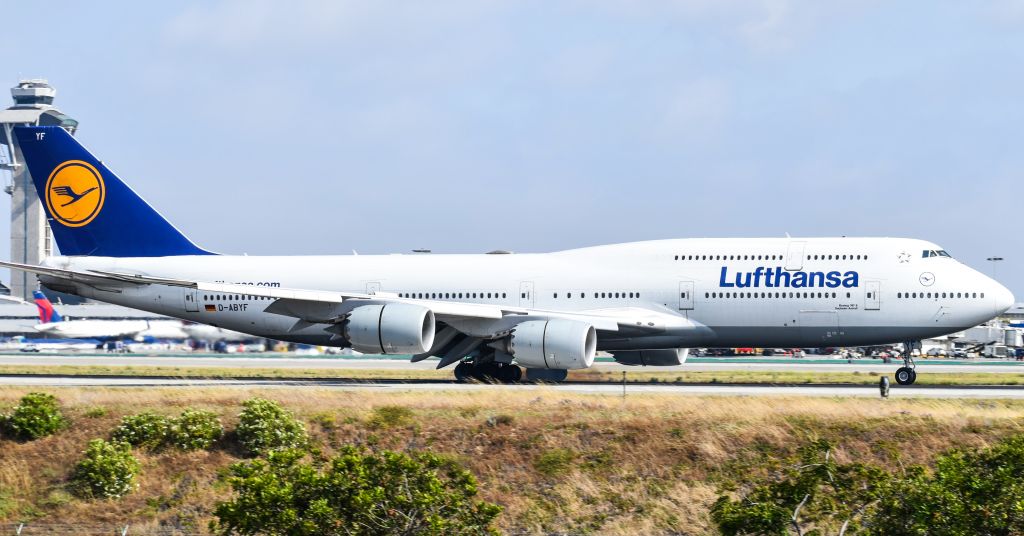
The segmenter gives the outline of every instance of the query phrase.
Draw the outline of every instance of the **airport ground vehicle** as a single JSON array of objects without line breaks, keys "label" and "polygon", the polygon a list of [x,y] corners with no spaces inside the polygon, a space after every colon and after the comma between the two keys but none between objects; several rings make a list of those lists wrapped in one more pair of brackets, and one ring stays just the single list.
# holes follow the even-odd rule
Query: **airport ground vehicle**
[{"label": "airport ground vehicle", "polygon": [[[564,378],[567,370],[591,367],[597,350],[610,352],[619,363],[651,366],[683,364],[690,347],[834,347],[876,345],[927,338],[959,331],[994,317],[1013,305],[1013,295],[996,281],[956,261],[930,241],[896,238],[782,238],[662,240],[598,246],[541,254],[428,255],[369,255],[294,257],[221,255],[205,250],[189,240],[65,131],[56,127],[21,127],[13,129],[51,223],[62,256],[49,258],[39,267],[4,262],[0,265],[37,274],[41,282],[52,289],[269,338],[316,345],[349,347],[364,353],[412,354],[413,361],[439,357],[438,368],[459,364],[456,374],[515,381],[526,367],[529,377]],[[910,384],[916,377],[911,353],[906,351],[904,365],[896,373],[897,383]]]}]

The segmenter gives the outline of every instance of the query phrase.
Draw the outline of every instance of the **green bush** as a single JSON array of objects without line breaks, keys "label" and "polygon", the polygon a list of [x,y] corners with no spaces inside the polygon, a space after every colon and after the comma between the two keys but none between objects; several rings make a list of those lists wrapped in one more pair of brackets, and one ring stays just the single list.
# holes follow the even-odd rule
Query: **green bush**
[{"label": "green bush", "polygon": [[155,449],[164,445],[167,440],[171,423],[167,417],[150,412],[144,412],[138,414],[125,416],[114,430],[111,437],[113,442],[124,442],[136,447]]},{"label": "green bush", "polygon": [[389,428],[407,426],[413,422],[414,412],[407,407],[394,405],[375,407],[368,421],[369,426],[376,428]]},{"label": "green bush", "polygon": [[736,498],[727,495],[720,496],[711,509],[711,518],[723,535],[732,536],[755,534],[785,535],[793,533],[812,534],[861,534],[878,536],[911,535],[955,536],[1024,534],[1024,483],[1024,435],[1015,435],[985,449],[955,449],[937,457],[932,467],[913,465],[893,473],[875,465],[855,462],[839,464],[830,454],[830,445],[820,441],[802,449],[802,457],[763,481],[745,485]]},{"label": "green bush", "polygon": [[239,416],[239,423],[236,431],[239,441],[248,452],[254,455],[261,455],[273,451],[304,447],[309,440],[303,423],[295,419],[293,415],[285,410],[276,402],[260,398],[252,398],[243,403],[243,409]]},{"label": "green bush", "polygon": [[167,437],[170,444],[182,450],[197,450],[206,449],[213,445],[223,434],[223,428],[216,414],[209,411],[190,409],[186,409],[179,417],[171,421]]},{"label": "green bush", "polygon": [[576,455],[573,451],[563,448],[554,448],[540,454],[534,461],[534,468],[543,475],[551,477],[560,475],[568,472],[572,467],[576,459]]},{"label": "green bush", "polygon": [[5,431],[13,437],[22,440],[32,440],[41,438],[55,433],[66,426],[67,422],[59,409],[56,398],[52,395],[43,393],[30,393],[21,398],[20,402],[4,420],[3,418]]},{"label": "green bush", "polygon": [[232,500],[218,504],[214,512],[218,520],[210,527],[223,535],[242,534],[246,535],[267,534],[367,535],[388,534],[448,535],[494,534],[493,521],[501,512],[500,506],[475,500],[477,489],[474,476],[453,461],[427,453],[409,455],[387,451],[371,453],[348,447],[322,467],[300,462],[303,454],[296,450],[271,452],[266,458],[232,465],[229,482],[237,496]]},{"label": "green bush", "polygon": [[97,439],[90,442],[82,460],[77,463],[71,476],[72,490],[79,496],[85,498],[117,498],[129,493],[135,485],[135,478],[140,469],[139,463],[131,453],[128,443],[113,443]]}]

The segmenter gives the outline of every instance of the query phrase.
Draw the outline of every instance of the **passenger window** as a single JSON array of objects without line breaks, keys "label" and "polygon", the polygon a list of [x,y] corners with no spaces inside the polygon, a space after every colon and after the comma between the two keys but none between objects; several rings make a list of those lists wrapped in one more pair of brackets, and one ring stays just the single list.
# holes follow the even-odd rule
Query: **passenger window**
[{"label": "passenger window", "polygon": [[569,293],[567,293],[567,298],[570,299],[571,299],[572,295],[571,292]]},{"label": "passenger window", "polygon": [[554,293],[553,296],[554,299],[557,299],[558,298],[558,294],[556,293]]}]

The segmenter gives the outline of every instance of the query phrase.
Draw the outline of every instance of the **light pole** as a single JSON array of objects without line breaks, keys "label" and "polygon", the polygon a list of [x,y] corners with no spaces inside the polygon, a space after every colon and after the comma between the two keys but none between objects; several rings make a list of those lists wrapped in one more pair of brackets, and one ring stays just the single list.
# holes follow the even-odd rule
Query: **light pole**
[{"label": "light pole", "polygon": [[988,261],[992,263],[992,275],[993,279],[995,279],[996,271],[996,263],[1004,260],[1002,257],[995,256],[987,258],[987,262]]}]

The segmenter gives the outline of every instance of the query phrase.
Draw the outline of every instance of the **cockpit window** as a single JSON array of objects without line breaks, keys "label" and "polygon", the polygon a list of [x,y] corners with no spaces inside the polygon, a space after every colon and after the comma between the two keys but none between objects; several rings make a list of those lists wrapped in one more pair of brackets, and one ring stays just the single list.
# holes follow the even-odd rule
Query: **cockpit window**
[{"label": "cockpit window", "polygon": [[953,258],[944,250],[924,250],[922,256],[923,258],[936,257],[940,257]]}]

